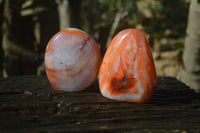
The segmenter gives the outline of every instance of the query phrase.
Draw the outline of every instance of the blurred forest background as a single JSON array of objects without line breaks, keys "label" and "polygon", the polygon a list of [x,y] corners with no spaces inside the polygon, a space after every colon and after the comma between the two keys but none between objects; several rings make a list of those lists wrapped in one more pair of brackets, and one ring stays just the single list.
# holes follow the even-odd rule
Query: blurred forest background
[{"label": "blurred forest background", "polygon": [[120,31],[126,28],[135,28],[141,30],[145,33],[151,47],[156,67],[157,75],[159,76],[164,75],[177,77],[181,65],[186,33],[190,0],[0,0],[0,24],[2,28],[0,34],[0,76],[4,77],[29,74],[34,74],[41,75],[45,74],[44,64],[43,64],[45,48],[50,38],[60,30],[69,27],[79,28],[87,32],[96,40],[100,47],[102,56],[103,56],[112,38]]}]

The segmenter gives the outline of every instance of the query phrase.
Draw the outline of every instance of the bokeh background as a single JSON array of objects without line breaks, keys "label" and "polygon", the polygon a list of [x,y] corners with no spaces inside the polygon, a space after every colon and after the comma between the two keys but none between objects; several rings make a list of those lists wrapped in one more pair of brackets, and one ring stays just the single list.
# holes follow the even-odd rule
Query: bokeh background
[{"label": "bokeh background", "polygon": [[[0,0],[0,24],[1,28],[0,37],[0,76],[5,77],[23,75],[45,75],[44,62],[44,54],[46,46],[51,37],[60,30],[70,27],[80,28],[90,34],[97,42],[100,48],[102,56],[102,58],[112,38],[120,31],[126,28],[135,28],[143,31],[148,39],[154,59],[158,76],[168,76],[179,77],[185,43],[187,25],[189,12],[190,0]],[[197,4],[198,0],[194,0]]]}]

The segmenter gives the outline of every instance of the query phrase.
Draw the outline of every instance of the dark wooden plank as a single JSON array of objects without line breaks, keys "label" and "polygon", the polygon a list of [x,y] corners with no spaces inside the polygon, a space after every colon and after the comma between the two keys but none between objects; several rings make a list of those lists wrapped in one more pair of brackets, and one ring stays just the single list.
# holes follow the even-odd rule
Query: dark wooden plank
[{"label": "dark wooden plank", "polygon": [[0,131],[3,132],[135,132],[178,132],[200,132],[200,94],[195,93],[184,84],[172,77],[158,77],[158,81],[155,93],[150,101],[145,104],[138,104],[119,102],[105,98],[100,94],[97,80],[86,90],[81,92],[71,93],[60,91],[54,91],[45,76],[21,76],[19,77],[0,78]]}]

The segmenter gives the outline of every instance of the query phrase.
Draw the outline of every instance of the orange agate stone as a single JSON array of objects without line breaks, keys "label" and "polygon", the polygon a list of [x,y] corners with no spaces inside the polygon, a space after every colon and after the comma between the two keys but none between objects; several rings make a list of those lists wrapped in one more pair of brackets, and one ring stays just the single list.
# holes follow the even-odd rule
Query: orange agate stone
[{"label": "orange agate stone", "polygon": [[100,67],[99,80],[100,90],[102,95],[108,98],[117,100],[122,101],[137,103],[142,103],[146,102],[151,98],[155,88],[156,84],[156,73],[151,51],[148,43],[145,36],[141,31],[134,29],[127,29],[118,33],[111,42],[107,50],[102,63]]},{"label": "orange agate stone", "polygon": [[100,51],[95,40],[86,33],[78,29],[73,28],[69,28],[64,30],[63,30],[54,35],[49,42],[46,48],[45,57],[45,66],[47,75],[49,80],[51,84],[56,90],[75,91],[80,91],[86,88],[93,83],[93,82],[96,78],[99,71],[100,62],[101,60]]}]

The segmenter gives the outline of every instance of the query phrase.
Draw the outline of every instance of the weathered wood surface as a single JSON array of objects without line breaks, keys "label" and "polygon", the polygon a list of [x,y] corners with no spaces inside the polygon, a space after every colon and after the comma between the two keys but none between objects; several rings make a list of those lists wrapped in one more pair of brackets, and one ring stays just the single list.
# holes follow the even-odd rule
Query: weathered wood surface
[{"label": "weathered wood surface", "polygon": [[200,94],[195,93],[191,90],[186,85],[171,77],[158,77],[158,81],[155,93],[150,101],[145,104],[138,104],[119,102],[102,97],[98,89],[98,83],[97,81],[85,91],[74,93],[70,93],[59,91],[54,91],[45,76],[19,76],[21,77],[0,78],[0,132],[69,132],[139,132],[184,132],[200,132]]}]

